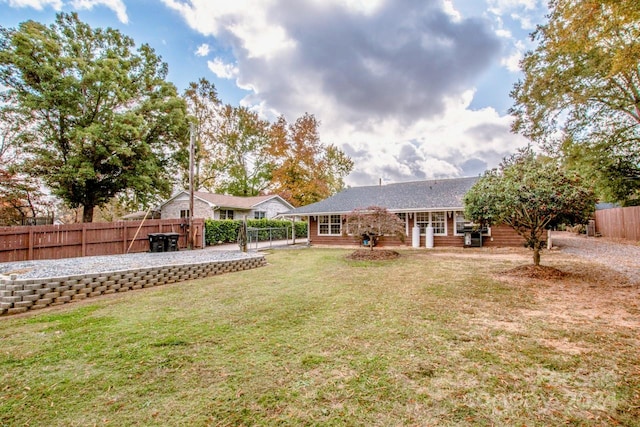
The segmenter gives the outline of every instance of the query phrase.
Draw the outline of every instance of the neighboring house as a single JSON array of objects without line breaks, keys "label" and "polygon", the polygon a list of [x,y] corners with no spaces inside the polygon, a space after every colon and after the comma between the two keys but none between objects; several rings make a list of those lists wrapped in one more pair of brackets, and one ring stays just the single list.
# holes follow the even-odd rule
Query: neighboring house
[{"label": "neighboring house", "polygon": [[[292,205],[278,195],[273,195],[249,197],[242,197],[216,194],[198,191],[194,193],[194,218],[200,218],[221,220],[228,219],[241,219],[245,216],[249,219],[271,219],[282,213],[293,209]],[[182,191],[172,197],[161,205],[161,218],[189,218],[190,196],[188,191]]]},{"label": "neighboring house", "polygon": [[[433,227],[434,239],[434,246],[464,247],[464,227],[470,223],[464,218],[463,197],[479,177],[408,182],[383,185],[348,188],[322,201],[288,211],[282,216],[301,216],[309,218],[308,239],[313,244],[344,245],[352,245],[357,243],[357,239],[349,235],[345,227],[345,215],[358,208],[363,209],[372,206],[383,207],[399,216],[405,223],[405,233],[407,237],[404,243],[399,238],[384,236],[377,242],[381,246],[395,246],[400,245],[413,246],[413,227],[417,225],[420,231],[419,245],[425,248],[427,226]],[[482,246],[522,246],[524,240],[511,228],[504,225],[489,228],[483,235]]]}]

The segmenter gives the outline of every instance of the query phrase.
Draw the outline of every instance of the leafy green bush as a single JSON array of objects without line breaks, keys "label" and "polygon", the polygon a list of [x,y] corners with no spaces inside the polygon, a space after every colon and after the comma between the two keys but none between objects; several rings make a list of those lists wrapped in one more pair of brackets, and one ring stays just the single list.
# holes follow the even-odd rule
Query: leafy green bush
[{"label": "leafy green bush", "polygon": [[213,245],[223,243],[236,242],[237,236],[241,221],[231,220],[217,220],[207,219],[205,222],[205,241],[207,245]]},{"label": "leafy green bush", "polygon": [[[257,233],[258,240],[262,241],[271,239],[276,240],[291,238],[291,222],[284,220],[260,219],[251,219],[246,221],[249,229],[260,229],[258,232],[250,230],[250,238],[254,241]],[[205,241],[207,245],[213,245],[223,243],[236,243],[238,232],[241,224],[241,220],[217,220],[209,219],[205,221]],[[307,222],[295,222],[296,236],[303,238],[307,236]]]}]

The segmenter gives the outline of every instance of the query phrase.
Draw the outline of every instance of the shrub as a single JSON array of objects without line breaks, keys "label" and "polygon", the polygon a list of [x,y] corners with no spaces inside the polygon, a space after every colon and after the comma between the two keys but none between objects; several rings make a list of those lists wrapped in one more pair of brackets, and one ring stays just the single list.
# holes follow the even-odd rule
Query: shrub
[{"label": "shrub", "polygon": [[240,221],[232,220],[217,220],[207,219],[205,222],[205,241],[206,245],[213,245],[221,243],[227,243],[236,241],[240,224]]},{"label": "shrub", "polygon": [[[205,241],[207,245],[213,245],[221,243],[236,243],[238,232],[241,224],[241,220],[217,220],[209,219],[205,221]],[[265,229],[258,231],[258,240],[280,239],[291,238],[291,222],[284,220],[262,219],[251,219],[246,221],[249,228]],[[303,237],[307,236],[307,222],[295,222],[296,236]],[[289,228],[288,236],[284,230],[272,230],[270,236],[268,228],[278,229]],[[250,231],[251,238],[255,240],[255,232]]]}]

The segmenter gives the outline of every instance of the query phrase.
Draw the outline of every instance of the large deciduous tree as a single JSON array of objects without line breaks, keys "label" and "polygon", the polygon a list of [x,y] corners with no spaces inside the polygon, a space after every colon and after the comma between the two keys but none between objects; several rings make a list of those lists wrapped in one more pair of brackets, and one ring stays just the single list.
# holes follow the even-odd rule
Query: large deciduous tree
[{"label": "large deciduous tree", "polygon": [[[210,191],[214,188],[219,172],[214,168],[223,160],[222,150],[216,149],[218,123],[220,118],[221,104],[214,84],[202,77],[198,82],[191,82],[183,95],[187,105],[187,110],[194,120],[195,139],[194,156],[194,189],[204,188]],[[188,172],[185,168],[183,183],[186,187],[188,180]],[[184,162],[185,166],[189,162]]]},{"label": "large deciduous tree", "polygon": [[29,172],[42,178],[53,193],[61,198],[71,207],[83,206],[83,221],[92,222],[94,207],[103,205],[115,196],[128,191],[142,204],[149,203],[157,195],[166,196],[171,191],[174,172],[174,154],[184,147],[188,138],[185,103],[178,95],[174,85],[166,81],[167,66],[148,44],[136,48],[132,39],[113,29],[93,29],[79,20],[77,14],[58,14],[55,23],[49,26],[32,21],[22,22],[17,29],[0,28],[0,83],[8,88],[2,92],[2,108],[20,116],[27,123],[20,134],[30,153]]},{"label": "large deciduous tree", "polygon": [[355,210],[346,215],[345,226],[345,231],[359,240],[364,239],[371,250],[373,250],[379,236],[394,236],[400,238],[403,242],[405,238],[405,223],[396,214],[389,212],[386,208],[377,206],[371,206],[369,207]]},{"label": "large deciduous tree", "polygon": [[[527,53],[521,63],[525,78],[516,84],[511,94],[515,102],[510,112],[517,117],[512,128],[537,142],[542,142],[550,149],[571,149],[572,165],[603,169],[593,172],[593,178],[598,180],[599,185],[612,187],[604,195],[620,192],[615,181],[622,180],[630,194],[615,196],[623,200],[636,197],[640,186],[640,24],[640,3],[636,0],[551,0],[549,21],[537,29],[531,36],[538,44],[536,49]],[[577,150],[566,144],[586,147]],[[612,173],[616,178],[613,182],[609,179]],[[594,153],[601,159],[594,162]],[[588,156],[577,157],[581,153]]]},{"label": "large deciduous tree", "polygon": [[313,115],[307,113],[291,124],[288,124],[282,116],[271,126],[271,152],[277,161],[272,176],[272,188],[295,206],[305,205],[319,201],[343,189],[344,185],[344,179],[351,171],[353,167],[353,162],[344,152],[334,145],[326,146],[321,142],[318,129],[319,123]]},{"label": "large deciduous tree", "polygon": [[215,183],[215,189],[220,192],[237,196],[257,196],[266,190],[270,184],[273,161],[269,151],[270,142],[269,137],[269,123],[261,118],[254,112],[245,107],[235,107],[226,104],[221,110],[214,148],[215,160],[210,163],[210,167],[217,175]]},{"label": "large deciduous tree", "polygon": [[576,224],[584,223],[590,216],[595,208],[595,197],[593,191],[585,187],[580,177],[573,174],[565,173],[554,159],[538,156],[529,148],[521,150],[516,154],[504,160],[499,167],[486,172],[467,193],[464,198],[465,208],[465,218],[481,225],[507,224],[525,239],[525,246],[533,249],[533,261],[536,266],[540,264],[540,251],[544,246],[546,239],[546,230],[559,223]]}]

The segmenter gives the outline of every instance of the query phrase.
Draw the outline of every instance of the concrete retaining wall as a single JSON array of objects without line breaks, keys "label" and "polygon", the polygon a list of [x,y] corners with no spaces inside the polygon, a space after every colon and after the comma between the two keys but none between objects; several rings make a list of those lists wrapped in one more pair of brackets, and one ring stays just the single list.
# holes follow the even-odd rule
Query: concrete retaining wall
[{"label": "concrete retaining wall", "polygon": [[131,290],[202,278],[225,273],[242,271],[267,265],[264,256],[255,257],[235,260],[217,261],[198,264],[193,264],[162,266],[104,273],[41,279],[17,279],[15,275],[7,279],[0,279],[0,315],[14,314],[63,304],[77,300]]}]

